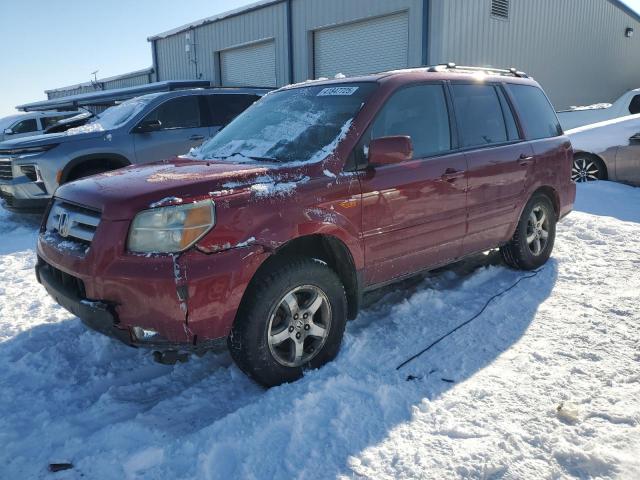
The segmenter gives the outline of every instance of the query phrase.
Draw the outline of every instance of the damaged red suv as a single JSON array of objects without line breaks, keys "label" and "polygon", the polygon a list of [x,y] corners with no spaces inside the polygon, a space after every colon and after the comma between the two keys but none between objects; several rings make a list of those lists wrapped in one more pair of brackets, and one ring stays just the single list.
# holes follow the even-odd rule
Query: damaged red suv
[{"label": "damaged red suv", "polygon": [[451,65],[290,86],[265,96],[199,149],[188,156],[145,166],[134,166],[60,186],[49,207],[38,242],[37,278],[57,301],[91,327],[131,345],[149,347],[162,356],[204,351],[226,344],[240,369],[267,387],[298,379],[307,368],[316,368],[333,359],[338,352],[347,319],[356,317],[363,292],[489,249],[500,248],[506,263],[513,268],[534,269],[547,262],[554,246],[556,222],[572,210],[576,188],[571,181],[572,149],[548,100],[538,84],[521,72],[475,69]]}]

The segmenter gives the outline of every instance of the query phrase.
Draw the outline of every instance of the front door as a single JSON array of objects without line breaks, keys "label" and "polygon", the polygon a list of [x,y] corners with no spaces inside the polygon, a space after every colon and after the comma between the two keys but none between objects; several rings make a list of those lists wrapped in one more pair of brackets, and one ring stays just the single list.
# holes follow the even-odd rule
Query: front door
[{"label": "front door", "polygon": [[210,136],[210,128],[204,124],[200,110],[199,95],[188,95],[171,99],[158,106],[142,120],[159,120],[161,124],[161,130],[145,133],[133,133],[136,158],[138,163],[145,163],[162,160],[188,153],[190,149],[201,145]]},{"label": "front door", "polygon": [[367,285],[375,285],[434,266],[442,264],[459,256],[466,227],[466,159],[464,154],[451,152],[451,135],[450,122],[444,87],[440,82],[404,88],[393,94],[381,111],[365,138],[370,139],[401,135],[409,136],[413,141],[414,159],[403,163],[370,168],[360,174],[363,211],[363,229],[366,268],[365,279]]},{"label": "front door", "polygon": [[464,255],[495,247],[508,237],[510,228],[517,218],[526,190],[526,183],[534,161],[534,153],[530,144],[522,141],[509,103],[501,86],[481,83],[452,83],[451,88],[455,109],[461,147],[466,151],[468,166],[468,193],[467,198],[468,220],[468,229],[463,248]]}]

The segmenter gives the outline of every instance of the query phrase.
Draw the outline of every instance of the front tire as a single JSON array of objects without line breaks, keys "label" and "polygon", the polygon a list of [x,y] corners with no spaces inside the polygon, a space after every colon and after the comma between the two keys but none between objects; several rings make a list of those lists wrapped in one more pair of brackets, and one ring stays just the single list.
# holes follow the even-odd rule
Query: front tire
[{"label": "front tire", "polygon": [[554,247],[556,232],[556,214],[550,199],[545,195],[539,194],[532,197],[526,206],[516,228],[514,235],[509,243],[501,248],[501,253],[504,260],[510,267],[521,270],[534,270],[545,264],[550,257]]},{"label": "front tire", "polygon": [[282,257],[273,263],[252,282],[240,308],[228,342],[228,346],[232,357],[241,370],[260,384],[271,387],[299,379],[305,370],[318,368],[335,358],[340,348],[347,317],[347,303],[345,289],[336,273],[321,261],[303,257]]}]

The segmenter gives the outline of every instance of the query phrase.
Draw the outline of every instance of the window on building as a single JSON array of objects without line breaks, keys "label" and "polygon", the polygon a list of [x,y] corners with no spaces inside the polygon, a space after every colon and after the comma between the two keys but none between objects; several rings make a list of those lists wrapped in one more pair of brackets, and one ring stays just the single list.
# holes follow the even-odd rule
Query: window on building
[{"label": "window on building", "polygon": [[454,95],[454,105],[461,138],[462,147],[472,147],[503,143],[509,141],[509,136],[502,107],[495,87],[491,85],[469,84],[453,84],[452,88]]},{"label": "window on building", "polygon": [[513,95],[519,115],[523,123],[528,139],[533,140],[554,137],[562,134],[562,129],[559,123],[556,113],[543,91],[537,87],[524,85],[509,85],[509,89]]},{"label": "window on building", "polygon": [[38,127],[37,124],[36,119],[28,119],[17,123],[11,128],[14,134],[22,134],[34,132],[38,131]]},{"label": "window on building", "polygon": [[629,107],[629,110],[632,115],[640,114],[640,95],[636,95],[632,100]]},{"label": "window on building", "polygon": [[496,18],[507,19],[509,18],[510,2],[509,0],[491,0],[491,15]]},{"label": "window on building", "polygon": [[451,140],[449,118],[443,86],[439,85],[421,85],[402,89],[394,94],[377,117],[371,131],[371,139],[392,136],[410,136],[413,144],[415,158],[424,158],[451,150]]},{"label": "window on building", "polygon": [[190,95],[172,99],[162,104],[147,116],[144,120],[160,120],[163,130],[171,129],[190,128],[196,128],[200,126],[200,114],[198,96],[194,95]]},{"label": "window on building", "polygon": [[224,126],[228,124],[251,105],[261,97],[250,95],[232,94],[234,95],[207,95],[206,98],[209,106],[211,117],[211,126]]}]

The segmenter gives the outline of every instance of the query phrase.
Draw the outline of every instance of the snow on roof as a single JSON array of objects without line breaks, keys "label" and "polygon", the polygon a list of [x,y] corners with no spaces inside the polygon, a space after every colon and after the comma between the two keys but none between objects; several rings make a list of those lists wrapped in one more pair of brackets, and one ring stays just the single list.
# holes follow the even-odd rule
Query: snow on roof
[{"label": "snow on roof", "polygon": [[148,37],[147,41],[152,41],[165,38],[180,33],[185,32],[191,29],[231,17],[275,4],[281,3],[284,0],[261,0],[236,9],[231,10],[192,22],[158,34]]}]

